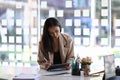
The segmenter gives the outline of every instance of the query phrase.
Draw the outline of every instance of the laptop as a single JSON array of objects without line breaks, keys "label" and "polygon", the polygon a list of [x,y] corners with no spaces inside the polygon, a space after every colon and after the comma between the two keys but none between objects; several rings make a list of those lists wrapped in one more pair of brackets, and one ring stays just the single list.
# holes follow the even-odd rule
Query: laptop
[{"label": "laptop", "polygon": [[58,71],[65,70],[64,66],[65,68],[65,66],[69,66],[70,63],[64,63],[60,64],[54,64],[49,67],[48,67],[47,71]]},{"label": "laptop", "polygon": [[114,54],[109,54],[111,55],[105,55],[104,58],[104,63],[105,75],[104,76],[105,80],[120,80],[120,76],[116,76],[115,69],[115,61]]}]

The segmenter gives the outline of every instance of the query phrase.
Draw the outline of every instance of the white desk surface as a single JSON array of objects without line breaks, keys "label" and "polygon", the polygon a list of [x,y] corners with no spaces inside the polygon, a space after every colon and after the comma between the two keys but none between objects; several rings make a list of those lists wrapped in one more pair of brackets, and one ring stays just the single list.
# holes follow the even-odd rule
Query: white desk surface
[{"label": "white desk surface", "polygon": [[[4,66],[0,66],[0,78],[9,79],[7,80],[12,80],[13,77],[21,73],[25,73],[28,74],[26,73],[37,74],[41,74],[42,71],[43,73],[46,72],[41,70],[41,68],[39,72],[39,68],[35,66],[29,67],[18,67]],[[77,76],[73,76],[70,74],[62,74],[60,75],[49,75],[45,76],[47,75],[42,75],[40,76],[40,80],[102,80],[102,74],[101,76],[93,77],[85,77]]]}]

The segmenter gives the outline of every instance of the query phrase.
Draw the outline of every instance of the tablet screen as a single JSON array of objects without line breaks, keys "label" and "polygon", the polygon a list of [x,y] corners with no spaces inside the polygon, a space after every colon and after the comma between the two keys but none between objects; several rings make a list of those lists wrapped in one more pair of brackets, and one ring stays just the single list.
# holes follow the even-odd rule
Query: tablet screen
[{"label": "tablet screen", "polygon": [[47,71],[56,70],[64,70],[65,65],[66,66],[69,66],[70,63],[64,63],[60,64],[56,64],[52,65],[49,67],[48,67]]}]

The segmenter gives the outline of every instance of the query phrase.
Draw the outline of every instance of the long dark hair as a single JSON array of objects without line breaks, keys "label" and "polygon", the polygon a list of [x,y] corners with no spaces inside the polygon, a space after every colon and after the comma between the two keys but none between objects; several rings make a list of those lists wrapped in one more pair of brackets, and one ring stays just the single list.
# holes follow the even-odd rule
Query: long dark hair
[{"label": "long dark hair", "polygon": [[54,52],[54,50],[53,47],[54,49],[53,40],[49,33],[48,29],[53,26],[59,26],[60,28],[60,32],[61,30],[61,26],[59,22],[56,18],[50,17],[52,18],[47,18],[44,24],[43,30],[42,41],[43,51],[44,49],[45,53],[50,52]]}]

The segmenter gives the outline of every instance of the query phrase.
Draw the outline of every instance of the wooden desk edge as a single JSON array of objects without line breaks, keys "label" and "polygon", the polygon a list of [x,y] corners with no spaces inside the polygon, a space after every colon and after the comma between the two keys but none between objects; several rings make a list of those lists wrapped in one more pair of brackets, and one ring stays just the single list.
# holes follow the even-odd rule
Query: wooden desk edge
[{"label": "wooden desk edge", "polygon": [[104,71],[105,70],[94,73],[90,74],[90,76],[93,76],[98,75],[99,77],[100,74],[106,72]]}]

